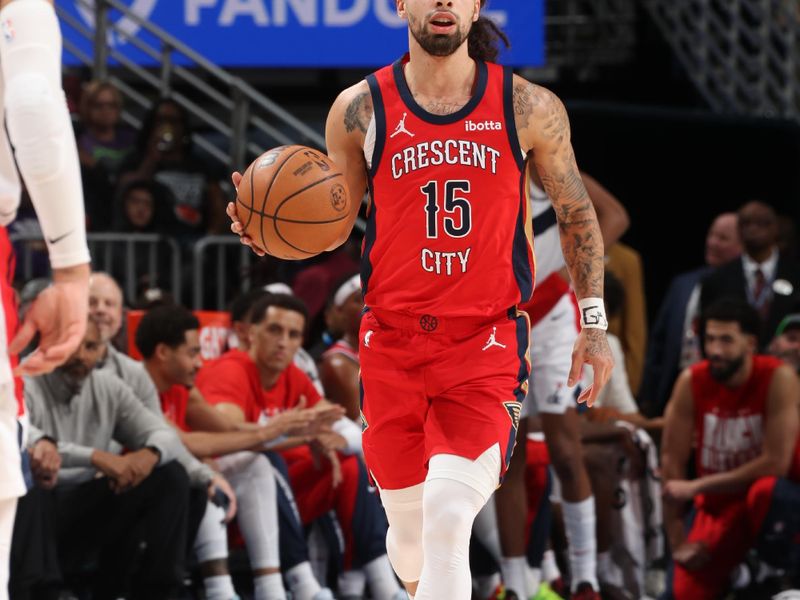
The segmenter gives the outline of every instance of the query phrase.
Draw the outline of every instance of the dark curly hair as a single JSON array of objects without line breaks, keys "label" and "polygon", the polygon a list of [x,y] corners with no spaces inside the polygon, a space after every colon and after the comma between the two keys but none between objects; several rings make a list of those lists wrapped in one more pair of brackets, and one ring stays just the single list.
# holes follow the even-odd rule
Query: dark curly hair
[{"label": "dark curly hair", "polygon": [[[507,36],[496,23],[487,17],[481,16],[473,25],[468,37],[468,51],[470,56],[474,59],[491,62],[496,62],[500,51],[497,42],[502,41],[506,48],[510,48],[510,42]],[[481,0],[480,8],[484,8],[487,0]]]}]

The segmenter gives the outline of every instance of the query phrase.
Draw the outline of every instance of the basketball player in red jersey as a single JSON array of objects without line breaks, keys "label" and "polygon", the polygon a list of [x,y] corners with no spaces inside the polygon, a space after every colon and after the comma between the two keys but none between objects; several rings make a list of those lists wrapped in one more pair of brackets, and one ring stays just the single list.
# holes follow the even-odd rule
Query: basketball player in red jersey
[{"label": "basketball player in red jersey", "polygon": [[[79,164],[71,122],[61,87],[61,35],[51,0],[0,0],[0,96],[9,136],[0,135],[0,266],[3,272],[0,282],[0,348],[5,355],[0,357],[0,600],[7,598],[8,559],[17,498],[26,492],[20,466],[20,448],[23,442],[22,426],[24,411],[20,375],[33,375],[51,371],[70,356],[83,338],[86,324],[88,301],[89,256],[85,235],[85,222]],[[49,252],[54,284],[39,295],[18,332],[13,288],[13,254],[5,227],[14,219],[19,202],[21,188],[17,164],[36,210]],[[58,457],[53,444],[38,444],[31,457],[34,472],[46,459],[43,454]],[[39,348],[20,366],[15,355],[29,343],[38,330]]]},{"label": "basketball player in red jersey", "polygon": [[[730,581],[730,574],[754,544],[768,510],[760,507],[765,478],[787,476],[798,432],[798,398],[800,394],[800,381],[792,368],[774,357],[755,354],[760,323],[758,313],[744,301],[723,299],[708,308],[703,317],[705,360],[686,369],[676,382],[667,408],[662,448],[662,475],[665,496],[664,523],[674,563],[671,597],[677,599],[715,600],[723,594]],[[694,501],[694,516],[690,530],[685,531],[681,509],[688,500]],[[694,447],[698,479],[686,481],[686,467]]]},{"label": "basketball player in red jersey", "polygon": [[[602,307],[603,246],[594,210],[579,175],[571,145],[567,115],[561,102],[550,92],[513,75],[512,71],[486,61],[496,59],[499,30],[480,14],[481,0],[397,0],[397,12],[409,25],[409,54],[340,94],[332,106],[325,129],[329,155],[344,172],[353,199],[368,188],[371,201],[362,259],[362,285],[366,308],[358,344],[362,375],[362,420],[364,456],[391,523],[386,543],[392,564],[411,595],[419,600],[469,598],[471,589],[467,547],[474,517],[496,488],[510,458],[528,375],[528,320],[515,309],[533,294],[534,268],[528,209],[526,163],[532,158],[557,211],[565,258],[583,311],[583,329],[576,341],[568,384],[575,385],[584,361],[595,367],[595,381],[579,398],[591,405],[608,377],[613,363],[604,332],[606,322]],[[358,203],[354,202],[349,221],[356,222]],[[233,231],[242,235],[241,223],[234,222]]]}]

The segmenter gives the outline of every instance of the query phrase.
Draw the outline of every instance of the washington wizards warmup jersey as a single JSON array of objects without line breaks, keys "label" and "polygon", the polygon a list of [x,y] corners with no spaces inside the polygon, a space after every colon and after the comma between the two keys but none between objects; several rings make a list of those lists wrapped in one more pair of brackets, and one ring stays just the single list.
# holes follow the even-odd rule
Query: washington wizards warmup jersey
[{"label": "washington wizards warmup jersey", "polygon": [[362,258],[362,282],[366,305],[372,308],[441,317],[495,315],[531,298],[535,274],[525,159],[518,140],[513,111],[513,71],[492,63],[477,62],[476,82],[471,100],[455,114],[432,115],[415,102],[403,74],[407,57],[367,77],[374,105],[375,143],[368,172],[370,204]]}]

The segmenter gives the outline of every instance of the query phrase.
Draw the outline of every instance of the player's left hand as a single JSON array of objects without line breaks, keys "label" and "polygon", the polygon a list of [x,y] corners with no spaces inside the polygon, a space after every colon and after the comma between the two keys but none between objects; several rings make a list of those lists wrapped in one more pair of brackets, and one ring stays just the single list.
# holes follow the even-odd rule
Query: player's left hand
[{"label": "player's left hand", "polygon": [[614,364],[614,360],[608,343],[605,330],[590,328],[583,328],[577,338],[573,348],[571,367],[567,383],[569,387],[575,386],[580,380],[582,367],[584,363],[591,365],[593,370],[593,383],[583,390],[577,399],[578,403],[586,403],[588,407],[592,407],[602,389],[609,380]]},{"label": "player's left hand", "polygon": [[662,492],[665,499],[677,502],[683,502],[691,500],[699,493],[696,480],[670,480],[664,483]]}]

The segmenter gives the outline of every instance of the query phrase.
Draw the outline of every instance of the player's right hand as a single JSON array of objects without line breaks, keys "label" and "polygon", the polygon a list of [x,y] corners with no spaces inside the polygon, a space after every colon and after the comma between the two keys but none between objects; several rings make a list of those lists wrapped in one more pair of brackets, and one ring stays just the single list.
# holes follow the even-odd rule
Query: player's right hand
[{"label": "player's right hand", "polygon": [[[239,236],[242,244],[249,247],[259,256],[263,256],[267,253],[253,241],[253,239],[244,232],[244,228],[236,213],[235,202],[229,202],[226,208],[226,213],[232,221],[230,228],[233,233]],[[238,172],[234,172],[231,178],[235,189],[237,190],[242,178],[242,174]]]},{"label": "player's right hand", "polygon": [[9,345],[8,352],[12,355],[17,354],[29,344],[37,332],[40,334],[39,345],[15,370],[15,375],[37,375],[47,373],[59,366],[71,356],[83,339],[85,332],[88,313],[88,287],[90,268],[88,264],[61,269],[55,269],[53,273],[53,284],[41,292],[31,305],[17,334]]}]

